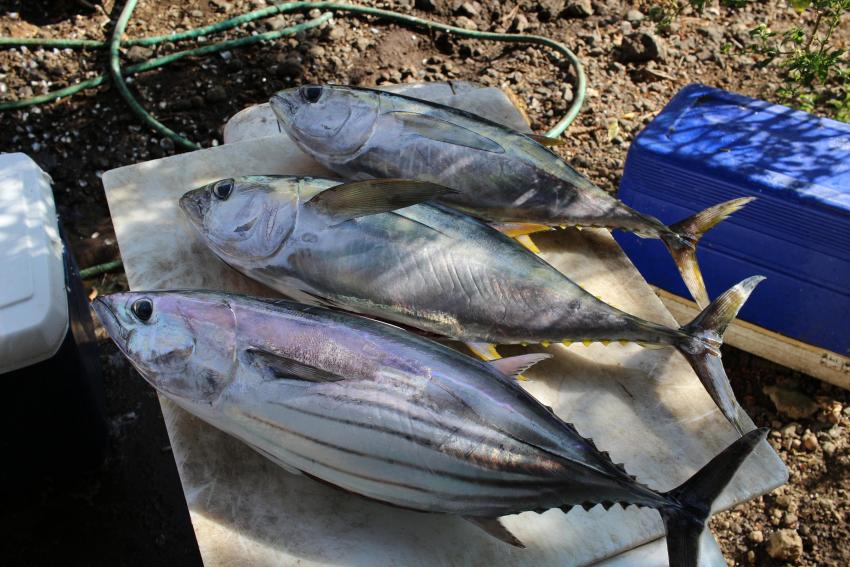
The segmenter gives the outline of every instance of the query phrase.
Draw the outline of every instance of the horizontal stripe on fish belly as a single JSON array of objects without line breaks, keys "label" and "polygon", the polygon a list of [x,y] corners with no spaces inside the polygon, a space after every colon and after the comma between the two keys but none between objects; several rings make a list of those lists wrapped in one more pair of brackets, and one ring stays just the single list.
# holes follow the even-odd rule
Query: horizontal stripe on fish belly
[{"label": "horizontal stripe on fish belly", "polygon": [[[491,470],[499,471],[497,460],[484,461],[475,458],[468,452],[450,450],[445,444],[435,442],[428,438],[398,431],[371,423],[336,417],[277,402],[271,402],[292,411],[341,424],[378,432],[400,438],[422,447],[443,453],[445,455],[462,460],[470,461],[476,465],[488,465]],[[556,485],[564,483],[563,479],[552,477],[531,477],[526,479],[516,478],[504,479],[486,478],[436,470],[430,467],[425,467],[393,460],[392,464],[432,472],[448,478],[472,482],[481,485],[500,486],[522,484],[535,484]],[[358,453],[346,447],[345,451],[362,456],[384,460],[377,456]],[[458,430],[451,430],[449,435],[456,435]],[[537,472],[551,472],[544,469],[537,468]],[[531,472],[536,468],[529,466],[527,472]],[[516,475],[515,470],[506,471]],[[410,419],[419,421],[415,417]]]},{"label": "horizontal stripe on fish belly", "polygon": [[[477,479],[464,482],[472,487],[496,488],[496,492],[489,493],[473,492],[468,489],[457,492],[445,492],[434,488],[410,483],[399,480],[381,478],[346,469],[340,466],[325,462],[291,449],[287,447],[286,452],[295,457],[342,475],[347,476],[381,486],[406,490],[444,500],[458,506],[467,506],[471,504],[482,504],[521,509],[529,502],[535,502],[548,496],[557,495],[559,491],[555,486],[527,485],[517,489],[515,483],[509,483],[503,486],[491,486],[479,483]],[[345,453],[361,456],[358,452],[292,431],[278,424],[243,412],[239,412],[245,417],[293,436]],[[355,483],[330,476],[324,477],[316,475],[346,489]],[[432,475],[437,485],[443,476],[440,472],[424,469]],[[375,458],[388,464],[402,464],[390,459],[366,455]],[[380,493],[370,489],[366,494],[373,496]]]}]

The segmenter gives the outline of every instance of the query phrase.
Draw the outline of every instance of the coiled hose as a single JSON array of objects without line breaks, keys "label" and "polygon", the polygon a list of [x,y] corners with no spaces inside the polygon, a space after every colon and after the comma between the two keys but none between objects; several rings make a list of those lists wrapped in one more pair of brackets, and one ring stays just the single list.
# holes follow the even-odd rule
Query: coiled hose
[{"label": "coiled hose", "polygon": [[[535,44],[545,46],[557,52],[567,60],[575,73],[574,96],[566,113],[545,135],[552,137],[559,137],[576,118],[584,101],[586,92],[586,79],[582,65],[574,53],[563,44],[542,36],[534,35],[500,33],[471,30],[378,8],[330,2],[287,2],[246,13],[224,21],[176,33],[121,41],[138,0],[128,0],[123,8],[107,43],[90,40],[0,37],[0,47],[33,46],[84,49],[108,49],[109,75],[117,90],[140,120],[159,133],[187,149],[200,149],[198,145],[165,126],[144,109],[127,87],[124,77],[163,66],[186,57],[203,55],[291,35],[319,26],[331,18],[334,13],[344,13],[365,15],[418,28],[423,28],[475,39],[514,43]],[[326,11],[319,17],[278,30],[217,42],[155,58],[125,68],[121,67],[120,50],[122,45],[138,45],[149,46],[197,38],[230,29],[258,19],[293,12],[307,12],[316,9]],[[18,101],[0,103],[0,111],[18,109],[54,101],[103,84],[106,80],[105,74],[62,89]],[[89,278],[120,267],[120,261],[114,261],[80,270],[81,277]]]}]

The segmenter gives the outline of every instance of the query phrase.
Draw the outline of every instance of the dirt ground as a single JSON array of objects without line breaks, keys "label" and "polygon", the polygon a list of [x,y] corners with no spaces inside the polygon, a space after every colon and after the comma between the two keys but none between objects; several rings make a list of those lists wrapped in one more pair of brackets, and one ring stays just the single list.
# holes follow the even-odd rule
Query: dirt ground
[{"label": "dirt ground", "polygon": [[[565,137],[567,145],[557,151],[606,190],[616,190],[630,141],[682,86],[696,81],[771,100],[778,85],[775,69],[755,67],[755,59],[742,49],[749,41],[747,30],[763,20],[785,28],[797,18],[784,2],[764,2],[732,13],[710,2],[703,16],[682,15],[667,34],[655,35],[646,3],[613,0],[476,2],[435,0],[364,3],[484,30],[522,31],[551,37],[572,47],[585,65],[590,88],[584,109]],[[170,127],[206,147],[221,142],[221,124],[244,106],[265,101],[276,90],[309,81],[372,85],[407,81],[470,80],[511,89],[525,104],[535,130],[541,132],[559,120],[572,96],[571,73],[544,50],[458,39],[439,33],[422,33],[369,19],[339,17],[321,28],[299,36],[175,64],[134,78],[130,85],[146,107]],[[200,561],[155,396],[105,339],[102,348],[111,444],[103,466],[80,477],[67,478],[60,472],[14,492],[0,513],[5,530],[0,549],[5,564],[132,565],[193,565]],[[850,501],[848,497],[850,394],[726,346],[723,356],[737,396],[758,425],[771,427],[771,442],[790,468],[790,483],[781,489],[715,517],[711,524],[730,565],[850,565]],[[171,141],[156,135],[140,124],[112,88],[106,86],[47,105],[0,114],[0,152],[26,151],[52,176],[58,209],[80,266],[88,266],[119,257],[99,177],[107,169],[180,152]],[[0,35],[105,39],[122,5],[109,0],[0,0]],[[26,98],[105,72],[105,57],[99,52],[12,49],[0,51],[0,101]],[[265,0],[188,0],[179,3],[141,0],[127,31],[130,38],[191,28],[267,5]],[[87,282],[92,293],[106,293],[127,287],[122,274],[109,274]],[[174,50],[174,46],[126,49],[125,60],[132,63]],[[280,28],[304,16],[281,16],[247,25],[247,32]],[[648,41],[654,46],[639,63],[629,59],[629,45]],[[836,40],[846,46],[850,22]],[[224,34],[233,38],[245,29]]]}]

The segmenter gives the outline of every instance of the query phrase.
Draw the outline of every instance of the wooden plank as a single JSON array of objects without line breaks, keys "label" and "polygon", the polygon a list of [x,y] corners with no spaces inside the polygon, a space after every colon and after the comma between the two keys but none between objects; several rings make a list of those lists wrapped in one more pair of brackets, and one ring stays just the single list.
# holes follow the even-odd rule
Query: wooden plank
[{"label": "wooden plank", "polygon": [[[813,346],[742,320],[736,320],[729,328],[725,336],[725,343],[750,353],[846,389],[850,389],[850,358],[828,350]],[[694,302],[654,286],[656,292],[662,300],[667,308],[679,323],[683,324],[697,315],[698,309]]]}]

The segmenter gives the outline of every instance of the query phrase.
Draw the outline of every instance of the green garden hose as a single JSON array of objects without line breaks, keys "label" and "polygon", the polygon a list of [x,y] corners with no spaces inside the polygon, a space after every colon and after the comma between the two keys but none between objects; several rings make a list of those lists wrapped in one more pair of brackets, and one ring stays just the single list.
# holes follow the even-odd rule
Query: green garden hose
[{"label": "green garden hose", "polygon": [[[378,8],[328,2],[288,2],[253,11],[224,21],[172,34],[133,39],[122,43],[121,39],[138,0],[128,0],[121,12],[108,43],[89,40],[0,37],[0,47],[29,46],[94,49],[107,48],[109,56],[109,73],[119,93],[137,116],[151,128],[187,149],[199,149],[198,145],[173,131],[153,117],[134,97],[124,81],[124,77],[166,65],[176,60],[275,39],[319,26],[330,18],[332,13],[339,12],[372,16],[403,24],[481,40],[543,45],[559,53],[569,62],[575,73],[575,94],[567,111],[560,121],[545,134],[550,137],[559,137],[576,118],[584,101],[586,90],[586,78],[581,63],[572,51],[563,44],[542,36],[500,33],[470,30]],[[310,11],[316,9],[327,11],[320,17],[283,29],[215,43],[162,56],[121,69],[120,50],[122,45],[141,45],[150,46],[192,39],[227,30],[254,20],[278,14]],[[19,101],[0,103],[0,111],[18,109],[45,103],[102,85],[105,81],[105,75],[100,76],[54,91]],[[83,277],[91,277],[119,267],[116,261],[82,270]]]},{"label": "green garden hose", "polygon": [[[542,36],[475,31],[377,8],[328,2],[288,2],[254,11],[218,23],[172,34],[129,40],[124,45],[153,45],[196,38],[229,29],[257,19],[290,12],[301,12],[316,9],[373,16],[400,23],[449,33],[464,37],[495,41],[544,45],[560,53],[572,66],[576,75],[574,98],[565,115],[546,135],[553,137],[560,136],[569,126],[578,114],[585,98],[586,80],[582,65],[573,52],[563,44]],[[75,40],[24,38],[0,38],[0,46],[48,46],[66,48],[99,48],[112,45],[123,33],[137,0],[130,0],[122,11],[121,16],[126,16],[119,35],[114,33],[109,44],[88,40]],[[7,103],[0,103],[0,110],[9,110],[44,103],[104,84],[102,76],[63,89],[28,99]],[[278,32],[269,32],[277,35],[273,37],[263,34],[242,38],[246,42],[217,49],[209,49],[221,43],[182,52],[179,58],[203,54],[266,40],[298,32],[280,33],[299,27],[294,26]],[[158,64],[150,66],[148,62],[126,68],[124,74],[133,74],[169,63],[175,59],[158,58]],[[110,51],[110,69],[114,70],[119,53]],[[308,21],[300,31],[320,24],[310,25]],[[176,142],[183,144],[183,139],[171,138]],[[116,31],[121,23],[120,16]]]}]

